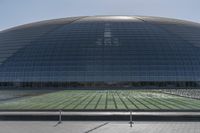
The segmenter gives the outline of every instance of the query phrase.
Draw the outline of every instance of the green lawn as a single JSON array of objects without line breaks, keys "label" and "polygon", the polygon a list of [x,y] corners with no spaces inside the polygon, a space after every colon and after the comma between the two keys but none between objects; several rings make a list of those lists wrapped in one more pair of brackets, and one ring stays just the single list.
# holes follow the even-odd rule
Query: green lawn
[{"label": "green lawn", "polygon": [[104,90],[100,91],[96,90],[65,90],[51,93],[43,94],[38,96],[26,97],[17,100],[1,102],[0,105],[0,110],[5,110],[5,109],[9,110],[15,109],[24,110],[28,109],[28,110],[32,109],[37,110],[56,110],[60,109],[67,110],[130,110],[128,109],[137,110],[200,110],[200,100],[193,99],[182,97],[166,94],[159,92],[154,91],[134,90]]}]

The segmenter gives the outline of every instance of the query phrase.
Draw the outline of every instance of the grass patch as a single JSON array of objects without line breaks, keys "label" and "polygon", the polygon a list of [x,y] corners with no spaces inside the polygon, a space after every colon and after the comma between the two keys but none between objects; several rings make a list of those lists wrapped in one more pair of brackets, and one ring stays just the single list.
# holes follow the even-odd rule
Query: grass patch
[{"label": "grass patch", "polygon": [[105,90],[100,91],[98,90],[66,90],[62,91],[50,93],[29,97],[22,99],[18,99],[14,101],[6,101],[0,103],[0,110],[32,110],[30,109],[37,110],[55,110],[59,109],[66,110],[132,110],[189,110],[200,110],[200,100],[177,96],[163,93],[149,90]]}]

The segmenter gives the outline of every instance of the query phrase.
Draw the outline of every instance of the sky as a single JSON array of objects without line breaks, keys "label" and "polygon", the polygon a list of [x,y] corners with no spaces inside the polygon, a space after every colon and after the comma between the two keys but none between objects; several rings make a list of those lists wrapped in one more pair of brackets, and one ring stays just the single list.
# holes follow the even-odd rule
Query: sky
[{"label": "sky", "polygon": [[83,16],[104,15],[135,15],[154,16],[167,17],[171,18],[175,18],[192,21],[200,23],[200,0],[0,0],[0,31],[8,28],[28,23],[33,22],[44,20],[59,18],[74,16]]}]

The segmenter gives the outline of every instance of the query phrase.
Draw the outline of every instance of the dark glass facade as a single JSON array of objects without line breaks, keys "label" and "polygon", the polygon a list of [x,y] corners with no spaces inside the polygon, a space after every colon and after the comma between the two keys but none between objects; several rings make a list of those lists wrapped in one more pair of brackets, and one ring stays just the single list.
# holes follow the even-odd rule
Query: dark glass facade
[{"label": "dark glass facade", "polygon": [[11,29],[0,32],[0,86],[49,86],[118,86],[154,86],[161,87],[165,86],[186,87],[194,87],[199,86],[200,76],[200,24],[186,21],[166,18],[137,16],[93,16],[89,17],[77,17],[45,21],[16,27]]}]

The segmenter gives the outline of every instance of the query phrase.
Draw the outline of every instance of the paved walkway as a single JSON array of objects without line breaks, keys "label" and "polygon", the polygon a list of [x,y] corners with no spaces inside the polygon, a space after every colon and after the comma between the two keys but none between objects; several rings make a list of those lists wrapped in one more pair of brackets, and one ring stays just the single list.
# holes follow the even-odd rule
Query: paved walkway
[{"label": "paved walkway", "polygon": [[128,122],[95,122],[71,121],[67,121],[60,123],[62,124],[57,124],[56,122],[50,121],[0,121],[0,132],[5,133],[199,133],[200,129],[200,122],[135,122],[132,128],[129,126]]}]

